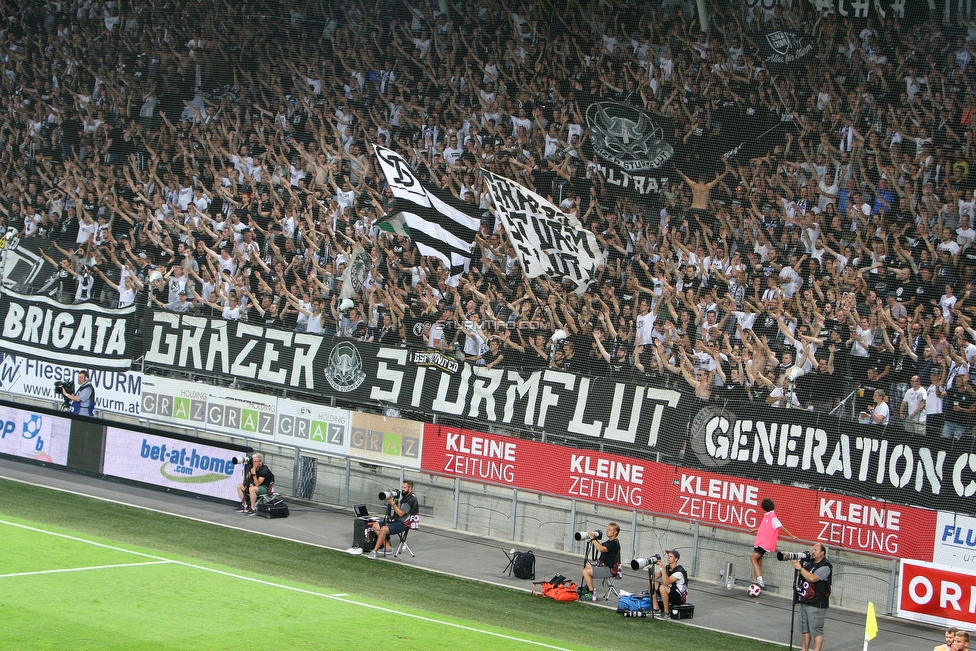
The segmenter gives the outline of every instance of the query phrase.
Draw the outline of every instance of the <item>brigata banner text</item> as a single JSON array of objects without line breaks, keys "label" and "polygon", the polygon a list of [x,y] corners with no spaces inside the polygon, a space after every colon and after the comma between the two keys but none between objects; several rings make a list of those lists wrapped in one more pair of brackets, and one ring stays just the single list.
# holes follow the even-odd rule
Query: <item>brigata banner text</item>
[{"label": "brigata banner text", "polygon": [[3,320],[0,329],[0,351],[21,355],[27,355],[58,364],[75,364],[86,368],[125,369],[130,367],[132,358],[137,355],[133,344],[135,328],[135,307],[120,309],[109,309],[93,303],[66,305],[45,296],[29,296],[7,291],[0,298],[0,314]]}]

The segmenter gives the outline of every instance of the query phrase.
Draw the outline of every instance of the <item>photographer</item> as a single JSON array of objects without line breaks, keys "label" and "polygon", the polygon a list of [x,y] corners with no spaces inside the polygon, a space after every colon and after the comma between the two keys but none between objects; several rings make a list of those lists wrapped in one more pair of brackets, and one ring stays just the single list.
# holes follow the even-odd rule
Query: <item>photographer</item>
[{"label": "photographer", "polygon": [[829,599],[832,576],[832,565],[826,560],[827,548],[821,543],[817,543],[812,548],[811,557],[806,561],[792,560],[792,565],[799,573],[794,598],[799,605],[799,618],[802,637],[802,651],[809,651],[811,636],[814,641],[814,651],[821,651],[824,633],[825,612],[829,605]]},{"label": "photographer", "polygon": [[263,454],[254,453],[250,465],[245,468],[244,475],[244,482],[238,485],[237,490],[242,505],[235,510],[249,516],[254,516],[258,496],[268,494],[274,482],[274,474],[264,463]]},{"label": "photographer", "polygon": [[661,597],[662,610],[655,609],[656,600],[652,600],[652,609],[655,617],[666,620],[670,618],[670,605],[682,603],[682,598],[687,592],[687,571],[679,564],[680,554],[679,550],[667,550],[667,563],[663,558],[656,561],[659,568],[655,570],[655,577],[656,588]]},{"label": "photographer", "polygon": [[[610,522],[606,528],[607,539],[605,543],[601,543],[595,536],[595,532],[587,532],[594,549],[600,552],[600,558],[594,562],[598,566],[603,566],[609,568],[611,573],[615,572],[620,560],[620,544],[617,538],[619,534],[620,528],[616,523]],[[588,560],[584,566],[582,574],[587,590],[582,594],[582,598],[596,600],[596,596],[593,591],[593,566]]]},{"label": "photographer", "polygon": [[90,384],[87,371],[79,371],[77,375],[78,386],[74,394],[68,393],[64,386],[61,387],[61,393],[66,399],[70,401],[69,412],[73,414],[88,416],[94,416],[95,394],[94,387]]},{"label": "photographer", "polygon": [[412,481],[402,481],[399,503],[392,497],[386,500],[392,512],[384,523],[374,522],[372,528],[377,537],[373,550],[369,555],[369,559],[376,559],[378,549],[385,556],[387,551],[386,547],[389,536],[399,534],[406,530],[408,518],[419,514],[419,503],[413,492],[414,485]]}]

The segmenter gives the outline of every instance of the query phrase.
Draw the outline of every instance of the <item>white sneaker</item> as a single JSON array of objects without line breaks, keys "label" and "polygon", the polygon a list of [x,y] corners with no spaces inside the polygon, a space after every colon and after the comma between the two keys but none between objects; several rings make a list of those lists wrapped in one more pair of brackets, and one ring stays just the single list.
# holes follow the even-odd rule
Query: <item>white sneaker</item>
[{"label": "white sneaker", "polygon": [[373,560],[377,559],[377,554],[375,550],[373,551],[371,551],[368,556],[368,559]]},{"label": "white sneaker", "polygon": [[757,584],[762,588],[764,589],[766,587],[762,576],[758,576],[756,580],[756,584]]}]

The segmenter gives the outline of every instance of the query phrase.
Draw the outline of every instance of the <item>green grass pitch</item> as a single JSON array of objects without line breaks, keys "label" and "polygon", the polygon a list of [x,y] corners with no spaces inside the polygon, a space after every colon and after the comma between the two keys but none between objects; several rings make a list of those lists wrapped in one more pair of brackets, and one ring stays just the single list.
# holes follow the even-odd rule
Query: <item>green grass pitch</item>
[{"label": "green grass pitch", "polygon": [[199,650],[383,649],[410,650],[633,649],[647,650],[680,648],[693,630],[696,644],[736,651],[780,648],[671,623],[624,619],[608,610],[581,604],[560,604],[516,591],[422,571],[392,562],[372,563],[340,553],[39,488],[0,480],[0,594],[0,649]]}]

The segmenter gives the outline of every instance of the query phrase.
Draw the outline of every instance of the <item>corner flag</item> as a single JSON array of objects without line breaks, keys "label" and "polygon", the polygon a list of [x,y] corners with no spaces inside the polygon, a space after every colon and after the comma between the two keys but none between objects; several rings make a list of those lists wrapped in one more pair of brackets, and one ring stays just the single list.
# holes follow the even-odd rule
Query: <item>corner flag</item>
[{"label": "corner flag", "polygon": [[865,641],[864,648],[867,650],[868,642],[876,637],[878,632],[878,627],[875,609],[873,602],[869,602],[868,604],[865,628]]}]

